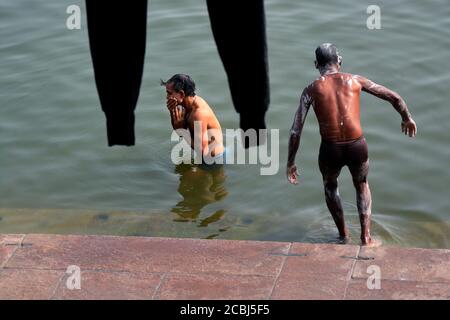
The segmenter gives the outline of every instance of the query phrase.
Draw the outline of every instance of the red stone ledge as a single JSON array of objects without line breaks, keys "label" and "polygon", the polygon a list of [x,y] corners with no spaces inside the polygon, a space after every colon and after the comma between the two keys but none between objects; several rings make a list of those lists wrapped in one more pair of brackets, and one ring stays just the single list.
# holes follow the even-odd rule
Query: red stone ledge
[{"label": "red stone ledge", "polygon": [[[450,299],[450,250],[391,247],[366,248],[354,245],[319,244],[258,241],[216,240],[136,237],[30,234],[26,235],[0,235],[0,299],[188,299],[192,300],[209,299],[231,300],[299,299]],[[71,274],[65,273],[70,265],[79,266],[81,273],[81,288],[70,290],[66,283]],[[373,275],[368,270],[371,265],[380,269],[380,289],[369,289],[367,283]]]}]

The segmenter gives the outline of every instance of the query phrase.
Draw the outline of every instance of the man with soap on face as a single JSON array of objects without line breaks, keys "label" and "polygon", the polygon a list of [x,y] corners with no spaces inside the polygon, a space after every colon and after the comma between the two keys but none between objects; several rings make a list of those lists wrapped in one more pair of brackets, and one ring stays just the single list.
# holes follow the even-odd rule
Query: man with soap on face
[{"label": "man with soap on face", "polygon": [[208,156],[217,159],[224,156],[223,138],[221,126],[216,116],[211,108],[206,101],[195,93],[195,83],[189,75],[183,74],[176,74],[166,81],[161,81],[161,85],[166,87],[166,100],[167,107],[170,113],[172,126],[174,130],[181,129],[188,129],[191,137],[190,142],[191,146],[195,151],[195,146],[196,140],[194,135],[196,124],[201,130],[201,140],[197,142],[201,145],[202,157]]}]

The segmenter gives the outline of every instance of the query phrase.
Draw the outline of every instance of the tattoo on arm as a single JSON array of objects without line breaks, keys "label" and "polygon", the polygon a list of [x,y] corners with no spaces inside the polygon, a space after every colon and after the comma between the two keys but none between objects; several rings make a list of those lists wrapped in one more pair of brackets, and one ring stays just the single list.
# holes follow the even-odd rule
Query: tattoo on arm
[{"label": "tattoo on arm", "polygon": [[293,165],[295,161],[295,157],[300,144],[300,140],[305,120],[310,107],[312,103],[312,99],[306,88],[302,94],[300,99],[300,103],[294,118],[293,124],[290,131],[289,143],[288,160],[288,166]]},{"label": "tattoo on arm", "polygon": [[375,83],[370,80],[360,76],[358,76],[358,80],[362,86],[362,90],[377,97],[387,101],[391,103],[392,105],[397,111],[401,116],[403,121],[406,121],[411,118],[411,114],[410,114],[406,104],[402,97],[397,93],[381,85]]}]

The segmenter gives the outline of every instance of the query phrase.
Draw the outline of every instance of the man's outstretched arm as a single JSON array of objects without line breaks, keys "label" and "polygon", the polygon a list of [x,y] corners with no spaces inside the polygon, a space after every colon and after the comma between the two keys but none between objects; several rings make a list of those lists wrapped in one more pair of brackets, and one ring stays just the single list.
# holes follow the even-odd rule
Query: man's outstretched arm
[{"label": "man's outstretched arm", "polygon": [[288,149],[288,154],[287,169],[286,173],[289,182],[293,184],[297,184],[297,179],[298,173],[297,168],[295,164],[295,157],[299,147],[302,132],[304,123],[311,103],[311,98],[306,89],[305,89],[302,94],[300,99],[300,103],[294,118],[294,121],[290,133]]},{"label": "man's outstretched arm", "polygon": [[389,101],[401,116],[402,118],[401,128],[403,132],[411,137],[415,136],[417,132],[417,128],[416,124],[412,118],[410,113],[405,102],[401,96],[397,93],[381,85],[375,83],[370,80],[365,78],[361,76],[357,76],[358,80],[362,87],[362,91],[364,91],[384,100]]}]

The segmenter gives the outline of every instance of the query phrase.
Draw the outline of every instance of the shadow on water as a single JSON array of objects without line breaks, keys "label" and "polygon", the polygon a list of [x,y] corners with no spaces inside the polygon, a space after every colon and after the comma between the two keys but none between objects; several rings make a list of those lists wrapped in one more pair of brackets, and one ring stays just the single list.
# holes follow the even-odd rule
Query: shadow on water
[{"label": "shadow on water", "polygon": [[[208,205],[221,201],[229,194],[224,185],[226,178],[224,171],[224,167],[221,165],[212,166],[200,165],[180,164],[175,167],[175,173],[179,174],[179,183],[178,192],[184,198],[172,208],[171,212],[178,216],[173,221],[180,222],[196,222],[198,227],[206,227],[210,224],[220,221],[224,217],[226,210],[222,209],[216,210],[211,214],[204,218],[199,220],[203,209]],[[212,238],[218,235],[211,235],[206,238]]]}]

